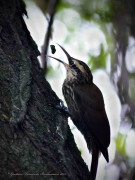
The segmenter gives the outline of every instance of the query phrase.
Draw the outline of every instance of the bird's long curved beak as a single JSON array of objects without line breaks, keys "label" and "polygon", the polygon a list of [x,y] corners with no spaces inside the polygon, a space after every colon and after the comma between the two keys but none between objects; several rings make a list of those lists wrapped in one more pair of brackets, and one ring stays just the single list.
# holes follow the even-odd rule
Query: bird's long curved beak
[{"label": "bird's long curved beak", "polygon": [[67,68],[70,68],[68,67],[71,66],[66,63],[57,58],[50,56],[47,55],[47,57],[53,58],[54,59],[60,62]]},{"label": "bird's long curved beak", "polygon": [[66,55],[68,59],[70,65],[73,64],[72,58],[69,54],[62,46],[57,43],[64,52]]}]

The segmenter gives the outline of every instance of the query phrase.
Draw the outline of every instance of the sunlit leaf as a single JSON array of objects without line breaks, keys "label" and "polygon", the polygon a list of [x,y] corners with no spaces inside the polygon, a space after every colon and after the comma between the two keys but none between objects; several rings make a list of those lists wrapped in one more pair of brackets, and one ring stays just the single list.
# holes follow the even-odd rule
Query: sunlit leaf
[{"label": "sunlit leaf", "polygon": [[88,63],[91,67],[92,72],[93,71],[100,68],[104,68],[105,70],[106,66],[106,62],[108,54],[109,54],[108,51],[105,51],[103,46],[101,43],[100,50],[100,54],[97,56],[91,56],[90,54],[90,59]]},{"label": "sunlit leaf", "polygon": [[125,156],[126,156],[126,135],[124,134],[118,133],[118,135],[116,139],[115,138],[116,146],[116,152],[120,153]]}]

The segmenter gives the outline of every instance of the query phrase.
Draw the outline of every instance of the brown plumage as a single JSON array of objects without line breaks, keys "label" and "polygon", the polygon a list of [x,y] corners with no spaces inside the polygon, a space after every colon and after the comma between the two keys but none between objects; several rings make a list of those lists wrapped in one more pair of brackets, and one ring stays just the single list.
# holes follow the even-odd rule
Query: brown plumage
[{"label": "brown plumage", "polygon": [[101,92],[97,86],[93,83],[93,77],[89,68],[85,63],[81,61],[71,57],[63,47],[59,45],[65,53],[68,59],[69,63],[69,65],[60,60],[56,58],[52,57],[53,58],[64,64],[65,67],[67,72],[67,76],[63,84],[63,89],[62,87],[63,92],[69,111],[71,118],[76,126],[81,132],[84,136],[85,139],[87,143],[88,148],[90,152],[92,151],[91,175],[91,180],[95,180],[97,171],[99,152],[101,152],[105,158],[108,163],[109,160],[108,153],[107,149],[110,143],[110,128],[107,116],[105,110],[103,97]]}]

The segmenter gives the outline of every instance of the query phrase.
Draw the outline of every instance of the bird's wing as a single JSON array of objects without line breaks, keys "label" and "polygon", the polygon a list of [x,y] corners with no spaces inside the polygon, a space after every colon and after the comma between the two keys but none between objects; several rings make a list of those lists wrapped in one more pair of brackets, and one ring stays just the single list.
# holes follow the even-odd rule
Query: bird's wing
[{"label": "bird's wing", "polygon": [[108,161],[108,156],[107,147],[109,146],[110,142],[110,128],[107,116],[105,111],[103,97],[101,92],[96,85],[92,84],[93,85],[83,84],[83,86],[79,85],[75,86],[75,88],[73,89],[75,101],[76,101],[78,109],[78,112],[81,117],[83,117],[83,121],[90,131],[90,132],[95,139],[95,144],[97,141],[97,145],[103,154],[107,161]]}]

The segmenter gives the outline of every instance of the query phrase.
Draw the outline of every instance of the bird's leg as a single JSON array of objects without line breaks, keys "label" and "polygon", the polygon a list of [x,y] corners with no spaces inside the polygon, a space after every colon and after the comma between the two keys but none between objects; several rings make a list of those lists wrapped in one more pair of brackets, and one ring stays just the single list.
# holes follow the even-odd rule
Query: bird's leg
[{"label": "bird's leg", "polygon": [[57,105],[56,107],[57,109],[62,111],[66,113],[65,114],[69,117],[70,115],[67,107],[63,105],[65,104],[64,103],[60,98],[60,105]]}]

